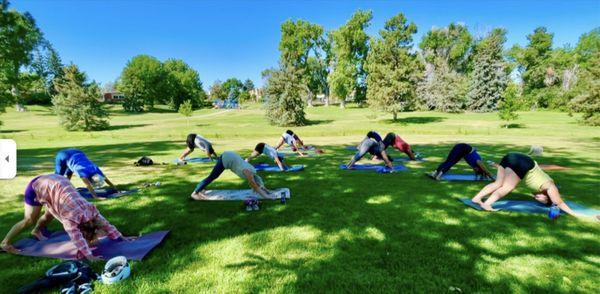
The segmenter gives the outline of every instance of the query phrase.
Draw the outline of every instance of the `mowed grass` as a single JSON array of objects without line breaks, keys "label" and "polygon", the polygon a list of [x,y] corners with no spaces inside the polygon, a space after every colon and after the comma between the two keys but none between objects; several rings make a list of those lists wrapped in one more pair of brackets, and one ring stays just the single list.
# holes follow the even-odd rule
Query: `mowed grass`
[{"label": "mowed grass", "polygon": [[[288,163],[308,165],[303,172],[262,174],[268,187],[289,187],[293,197],[287,205],[267,201],[260,212],[245,213],[239,202],[191,202],[188,198],[194,187],[212,168],[212,164],[172,165],[135,167],[131,164],[144,154],[159,162],[171,163],[183,150],[186,134],[196,132],[212,140],[217,151],[234,150],[246,157],[257,142],[276,143],[285,128],[270,126],[257,105],[245,110],[199,110],[189,119],[165,110],[154,113],[130,115],[113,106],[110,130],[98,132],[66,132],[57,125],[57,118],[45,107],[32,107],[28,113],[9,112],[1,116],[0,138],[16,139],[19,147],[18,178],[0,182],[0,234],[4,235],[23,215],[23,189],[33,176],[53,172],[53,156],[61,148],[76,147],[85,151],[115,183],[124,188],[160,181],[162,186],[145,189],[139,194],[118,199],[95,202],[105,217],[129,236],[160,230],[171,230],[171,235],[142,262],[133,262],[132,278],[114,286],[96,285],[99,293],[141,292],[145,293],[346,292],[448,292],[457,287],[464,292],[597,292],[600,288],[600,224],[563,217],[554,222],[542,215],[499,212],[484,213],[465,207],[456,199],[473,196],[484,184],[433,182],[422,174],[434,169],[456,142],[467,142],[476,146],[484,158],[497,161],[508,151],[527,152],[532,144],[544,146],[544,153],[537,162],[567,165],[571,170],[548,172],[560,186],[565,199],[600,209],[600,128],[579,126],[576,118],[563,113],[547,112],[523,112],[513,128],[502,128],[496,114],[448,114],[429,112],[402,113],[398,122],[391,122],[389,116],[358,108],[317,107],[306,109],[311,125],[293,129],[309,144],[318,145],[327,152],[322,156],[302,158],[288,157]],[[343,148],[358,142],[372,129],[382,132],[395,131],[426,157],[426,162],[408,163],[409,171],[384,175],[366,172],[338,170],[353,154]],[[0,288],[7,293],[41,276],[57,260],[0,254]],[[211,187],[215,189],[245,189],[248,185],[227,171]],[[521,187],[507,197],[511,199],[528,199],[528,189]],[[461,163],[454,170],[468,172],[467,164]],[[58,230],[60,223],[53,222],[51,227]],[[80,179],[74,178],[74,185],[81,186]],[[99,271],[103,264],[94,264]]]}]

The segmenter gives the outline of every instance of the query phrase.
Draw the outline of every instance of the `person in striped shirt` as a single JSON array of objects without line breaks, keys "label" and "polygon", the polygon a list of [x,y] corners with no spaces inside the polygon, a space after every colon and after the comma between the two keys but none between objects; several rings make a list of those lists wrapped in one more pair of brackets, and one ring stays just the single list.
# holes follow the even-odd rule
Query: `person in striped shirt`
[{"label": "person in striped shirt", "polygon": [[[25,215],[24,219],[14,225],[0,244],[1,248],[7,252],[18,253],[17,249],[12,246],[12,241],[19,233],[32,224],[36,224],[31,234],[41,240],[45,239],[42,233],[43,228],[54,218],[61,222],[66,232],[77,249],[77,259],[99,260],[103,257],[93,255],[90,246],[94,244],[100,236],[106,236],[111,239],[125,239],[121,233],[102,216],[94,205],[86,201],[77,191],[68,179],[60,175],[50,174],[36,177],[27,186],[24,197]],[[41,208],[45,206],[45,212],[40,218]]]}]

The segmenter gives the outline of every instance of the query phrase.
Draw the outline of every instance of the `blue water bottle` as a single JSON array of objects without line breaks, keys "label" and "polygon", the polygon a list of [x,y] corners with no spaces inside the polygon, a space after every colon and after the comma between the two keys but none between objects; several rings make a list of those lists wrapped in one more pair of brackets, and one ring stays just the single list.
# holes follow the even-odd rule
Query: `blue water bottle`
[{"label": "blue water bottle", "polygon": [[560,215],[560,207],[559,209],[556,205],[552,205],[548,213],[548,217],[553,220],[556,220]]}]

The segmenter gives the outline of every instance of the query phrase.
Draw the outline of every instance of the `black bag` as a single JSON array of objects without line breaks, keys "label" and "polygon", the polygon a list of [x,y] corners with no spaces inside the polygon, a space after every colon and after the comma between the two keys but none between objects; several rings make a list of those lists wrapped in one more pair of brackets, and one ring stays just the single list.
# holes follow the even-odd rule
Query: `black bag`
[{"label": "black bag", "polygon": [[144,156],[143,157],[138,160],[138,161],[133,164],[136,166],[150,166],[154,164],[153,160],[151,158]]},{"label": "black bag", "polygon": [[17,290],[18,293],[37,293],[43,290],[49,290],[58,286],[63,286],[80,285],[90,283],[98,279],[98,274],[94,272],[88,265],[79,261],[65,261],[51,268],[45,273],[45,277],[38,280]]}]

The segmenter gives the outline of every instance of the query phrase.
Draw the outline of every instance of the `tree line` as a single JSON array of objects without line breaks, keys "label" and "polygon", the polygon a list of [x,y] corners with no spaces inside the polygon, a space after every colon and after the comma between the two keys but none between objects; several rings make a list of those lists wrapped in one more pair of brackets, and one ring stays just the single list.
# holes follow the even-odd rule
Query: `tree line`
[{"label": "tree line", "polygon": [[539,27],[527,36],[528,42],[525,46],[516,45],[505,51],[507,30],[496,27],[483,36],[474,36],[464,24],[454,23],[442,28],[433,28],[425,33],[417,47],[413,42],[418,27],[401,13],[389,19],[375,37],[366,32],[372,21],[372,12],[358,10],[342,27],[326,32],[322,26],[302,20],[288,20],[282,24],[281,31],[279,67],[263,71],[267,104],[266,116],[273,123],[281,125],[305,125],[304,106],[313,104],[314,96],[323,95],[326,106],[335,98],[343,108],[347,100],[379,110],[391,113],[394,119],[402,111],[429,110],[448,112],[474,111],[479,112],[499,111],[499,116],[505,120],[515,119],[517,110],[548,109],[583,113],[583,123],[600,126],[600,98],[598,94],[598,64],[600,60],[600,27],[582,35],[574,47],[569,45],[553,48],[553,34],[543,27]]}]

